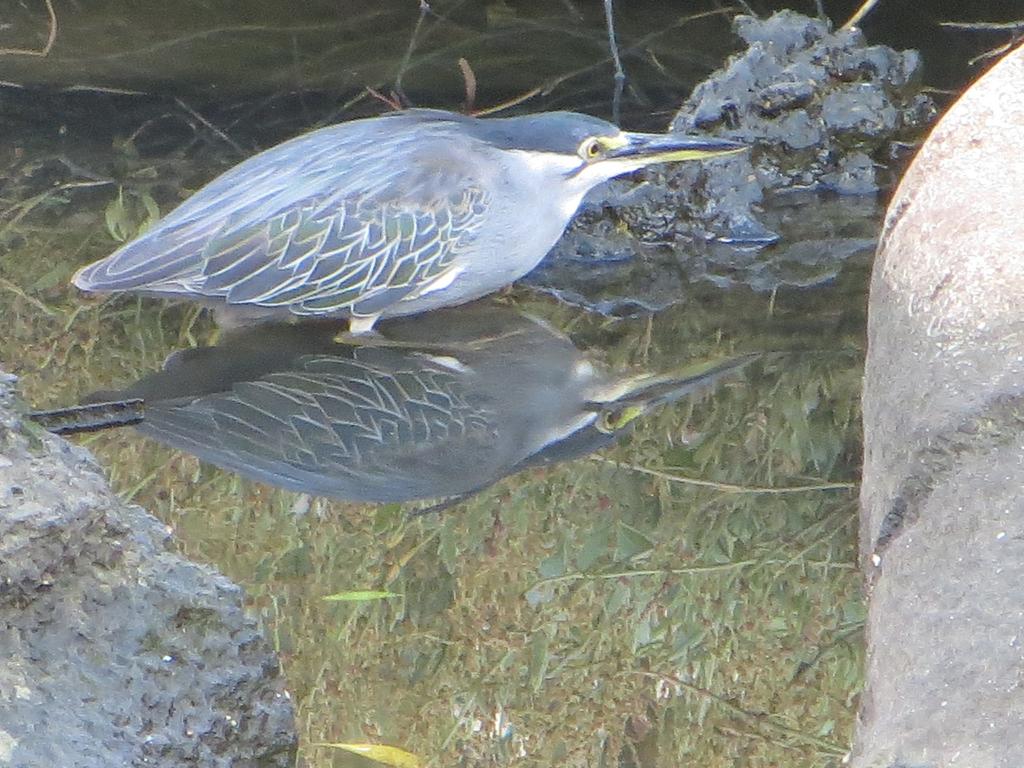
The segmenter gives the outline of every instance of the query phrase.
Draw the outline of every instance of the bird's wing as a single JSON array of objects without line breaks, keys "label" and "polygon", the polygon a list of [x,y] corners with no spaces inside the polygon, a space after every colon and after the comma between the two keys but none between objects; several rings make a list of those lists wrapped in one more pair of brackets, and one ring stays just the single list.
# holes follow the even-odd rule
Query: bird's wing
[{"label": "bird's wing", "polygon": [[477,230],[484,195],[480,189],[463,188],[446,205],[424,205],[402,201],[383,202],[351,197],[335,201],[310,200],[282,212],[267,221],[248,224],[213,236],[203,249],[201,271],[187,287],[192,292],[225,298],[228,303],[290,308],[295,314],[321,314],[348,308],[354,315],[373,315],[443,277],[463,243]]},{"label": "bird's wing", "polygon": [[[80,288],[97,291],[134,291],[224,298],[228,303],[290,308],[295,314],[321,314],[346,309],[357,315],[370,315],[445,278],[457,254],[476,234],[489,200],[480,176],[433,125],[407,132],[398,119],[360,125],[344,124],[302,136],[243,162],[203,188],[143,236],[80,272],[74,281]],[[393,126],[385,135],[380,124]]]},{"label": "bird's wing", "polygon": [[143,433],[192,453],[209,462],[285,488],[363,501],[400,501],[461,493],[492,471],[493,452],[488,452],[494,430],[489,413],[473,402],[458,374],[424,359],[417,367],[401,366],[389,371],[383,363],[323,355],[308,355],[296,361],[294,369],[267,374],[257,380],[236,382],[229,390],[181,400],[147,403],[146,419],[138,426]]}]

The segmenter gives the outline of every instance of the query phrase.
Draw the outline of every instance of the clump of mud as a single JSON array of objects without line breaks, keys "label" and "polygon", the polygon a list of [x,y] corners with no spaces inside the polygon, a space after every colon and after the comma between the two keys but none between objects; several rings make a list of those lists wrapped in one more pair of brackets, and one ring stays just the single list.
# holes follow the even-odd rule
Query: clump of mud
[{"label": "clump of mud", "polygon": [[[764,190],[810,189],[832,191],[841,194],[872,194],[892,181],[886,173],[894,161],[893,144],[917,136],[936,114],[931,100],[919,91],[920,56],[914,51],[899,52],[885,46],[869,46],[858,29],[830,31],[826,22],[785,10],[764,21],[742,15],[735,20],[734,29],[749,47],[694,90],[672,121],[672,131],[722,134],[750,143],[756,150],[729,166],[734,174],[714,174],[716,183],[705,190],[728,217],[731,199],[747,200],[756,197],[756,192],[742,192],[743,187]],[[667,176],[692,186],[696,181],[692,166],[677,166]]]},{"label": "clump of mud", "polygon": [[[696,88],[671,121],[672,131],[715,135],[745,141],[752,149],[745,154],[702,163],[690,162],[649,169],[637,178],[613,181],[587,200],[581,215],[535,282],[558,290],[604,312],[625,307],[660,308],[669,298],[644,295],[643,285],[664,285],[682,263],[689,280],[707,280],[722,287],[745,285],[760,291],[817,285],[834,278],[848,259],[872,253],[881,213],[873,197],[892,184],[910,145],[936,115],[935,105],[920,89],[921,58],[917,52],[868,45],[858,29],[832,31],[827,22],[786,10],[766,19],[738,15],[733,29],[748,46]],[[593,286],[594,261],[615,267],[615,285]],[[585,289],[573,285],[573,269],[590,271]],[[627,254],[640,252],[647,263],[641,268],[631,264]],[[665,265],[665,277],[652,276],[652,263]],[[626,274],[631,270],[643,273],[643,278],[632,282]]]}]

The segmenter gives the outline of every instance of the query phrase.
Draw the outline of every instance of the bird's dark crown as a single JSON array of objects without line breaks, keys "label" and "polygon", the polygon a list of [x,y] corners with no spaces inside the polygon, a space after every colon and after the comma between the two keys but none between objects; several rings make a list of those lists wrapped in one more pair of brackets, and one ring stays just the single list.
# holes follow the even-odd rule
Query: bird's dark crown
[{"label": "bird's dark crown", "polygon": [[621,132],[614,124],[596,117],[568,111],[555,111],[504,118],[478,118],[440,110],[416,109],[395,113],[425,122],[449,122],[457,124],[471,136],[498,148],[571,154],[575,154],[583,141],[592,136],[616,137]]}]

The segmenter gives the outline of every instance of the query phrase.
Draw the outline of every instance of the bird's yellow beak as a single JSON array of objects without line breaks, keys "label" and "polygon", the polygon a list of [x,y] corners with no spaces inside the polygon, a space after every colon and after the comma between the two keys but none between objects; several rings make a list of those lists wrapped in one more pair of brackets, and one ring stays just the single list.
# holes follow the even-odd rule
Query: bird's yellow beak
[{"label": "bird's yellow beak", "polygon": [[738,153],[749,148],[745,145],[734,141],[711,137],[692,136],[681,134],[658,134],[623,132],[613,140],[618,146],[608,146],[605,159],[616,161],[624,161],[640,165],[647,165],[657,163],[703,159]]},{"label": "bird's yellow beak", "polygon": [[705,389],[717,383],[720,379],[741,369],[761,357],[760,353],[750,353],[720,360],[701,361],[667,374],[645,374],[633,377],[626,377],[610,382],[600,391],[595,391],[586,407],[598,413],[599,417],[595,425],[600,432],[614,432],[623,428],[638,417],[661,405],[673,402],[685,396]]}]

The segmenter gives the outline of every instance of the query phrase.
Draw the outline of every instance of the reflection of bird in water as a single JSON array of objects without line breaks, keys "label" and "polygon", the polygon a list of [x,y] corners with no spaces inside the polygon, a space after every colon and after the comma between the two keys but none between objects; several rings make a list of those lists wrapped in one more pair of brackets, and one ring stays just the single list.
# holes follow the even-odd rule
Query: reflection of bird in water
[{"label": "reflection of bird in water", "polygon": [[236,320],[269,316],[349,318],[352,333],[369,332],[378,318],[408,315],[464,302],[502,288],[533,269],[562,234],[586,192],[603,181],[655,163],[711,157],[742,151],[741,144],[716,138],[624,132],[608,122],[581,114],[557,112],[487,120],[436,110],[411,110],[319,129],[258,154],[216,178],[141,236],[106,258],[82,269],[73,280],[80,289],[101,292],[122,291],[207,302]]},{"label": "reflection of bird in water", "polygon": [[173,354],[162,369],[122,391],[101,397],[142,398],[146,415],[137,428],[145,434],[227,469],[288,489],[358,501],[394,502],[468,496],[527,466],[581,456],[611,442],[647,410],[709,385],[753,358],[735,358],[672,376],[612,376],[600,374],[562,333],[524,315],[492,305],[473,305],[387,324],[387,335],[402,346],[354,346],[334,341],[337,324],[277,325],[241,330],[217,346],[186,350]]}]

